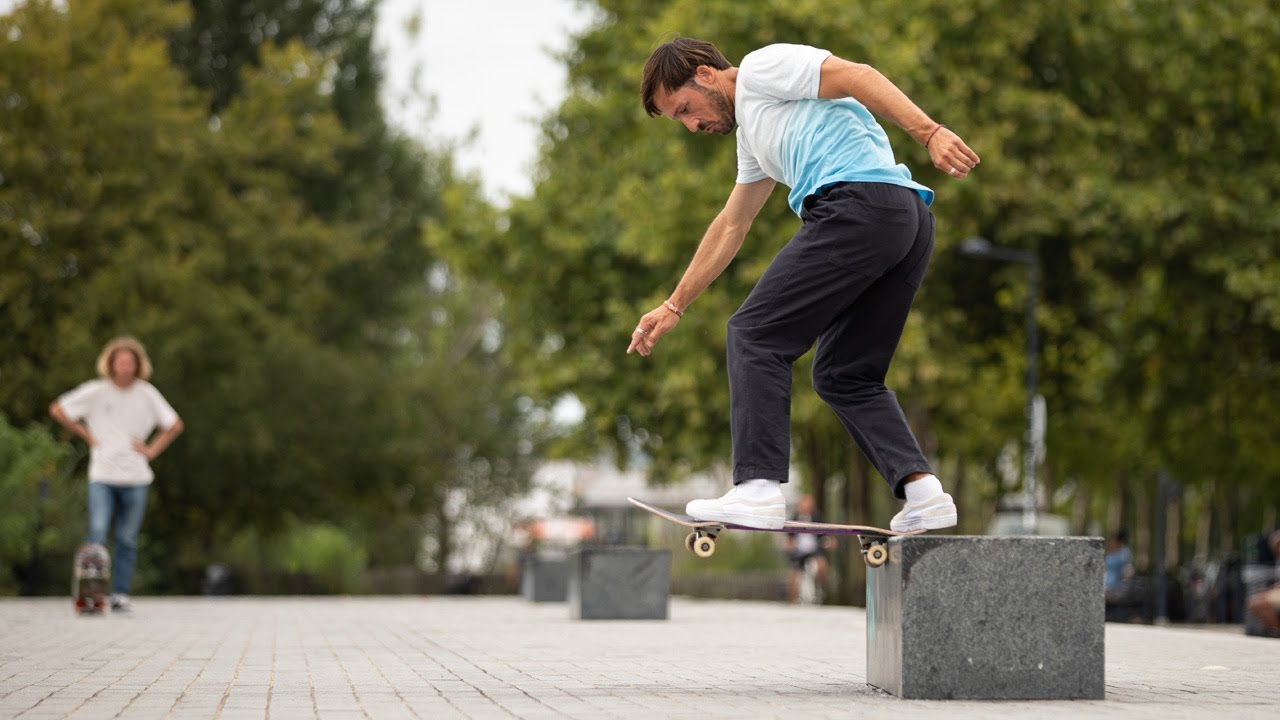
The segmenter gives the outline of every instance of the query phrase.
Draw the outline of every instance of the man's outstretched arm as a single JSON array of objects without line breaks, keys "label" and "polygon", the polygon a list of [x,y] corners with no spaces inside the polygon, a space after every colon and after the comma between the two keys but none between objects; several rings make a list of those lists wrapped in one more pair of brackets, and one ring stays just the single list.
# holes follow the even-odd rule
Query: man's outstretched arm
[{"label": "man's outstretched arm", "polygon": [[874,113],[892,121],[919,142],[926,145],[935,167],[957,179],[965,177],[980,161],[978,155],[965,144],[957,134],[935,122],[906,96],[895,84],[870,65],[851,62],[832,55],[825,59],[820,70],[819,97],[831,99],[853,97]]},{"label": "man's outstretched arm", "polygon": [[[735,185],[724,207],[706,231],[692,260],[677,287],[667,301],[683,312],[725,269],[739,250],[751,225],[776,185],[774,180],[767,178],[753,183]],[[628,353],[635,351],[646,356],[651,353],[658,339],[678,323],[679,315],[664,304],[643,316],[632,335]]]}]

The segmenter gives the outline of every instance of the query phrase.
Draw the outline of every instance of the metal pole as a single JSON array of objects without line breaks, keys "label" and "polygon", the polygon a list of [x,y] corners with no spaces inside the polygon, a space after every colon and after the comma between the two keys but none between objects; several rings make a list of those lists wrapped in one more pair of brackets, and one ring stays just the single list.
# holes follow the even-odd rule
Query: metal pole
[{"label": "metal pole", "polygon": [[1026,440],[1024,454],[1024,490],[1026,494],[1024,509],[1024,525],[1028,533],[1034,535],[1037,530],[1037,465],[1036,440],[1034,427],[1035,401],[1037,393],[1037,326],[1036,317],[1039,267],[1038,256],[1034,253],[1030,253],[1028,266],[1029,270],[1029,279],[1027,309],[1027,342],[1026,349],[1027,357]]}]

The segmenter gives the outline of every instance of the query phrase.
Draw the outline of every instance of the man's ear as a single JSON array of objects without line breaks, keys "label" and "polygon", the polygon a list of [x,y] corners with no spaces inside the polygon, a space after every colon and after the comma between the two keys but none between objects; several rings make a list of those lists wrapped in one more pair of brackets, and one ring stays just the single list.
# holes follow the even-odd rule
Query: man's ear
[{"label": "man's ear", "polygon": [[695,71],[695,80],[700,86],[707,87],[711,87],[715,84],[716,76],[715,69],[710,66],[704,65],[698,65]]}]

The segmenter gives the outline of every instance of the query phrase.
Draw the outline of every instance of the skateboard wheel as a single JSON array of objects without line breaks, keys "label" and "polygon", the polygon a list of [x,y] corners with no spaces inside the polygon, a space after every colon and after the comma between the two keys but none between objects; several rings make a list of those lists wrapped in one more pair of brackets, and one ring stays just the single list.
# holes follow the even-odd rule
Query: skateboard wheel
[{"label": "skateboard wheel", "polygon": [[881,543],[872,543],[866,550],[864,554],[867,565],[871,567],[880,567],[888,560],[888,554],[886,549]]},{"label": "skateboard wheel", "polygon": [[715,540],[709,537],[703,537],[697,539],[694,544],[694,552],[700,557],[706,558],[711,556],[715,550]]},{"label": "skateboard wheel", "polygon": [[695,543],[698,538],[698,534],[695,532],[687,535],[685,539],[685,545],[687,550],[691,552],[695,551]]}]

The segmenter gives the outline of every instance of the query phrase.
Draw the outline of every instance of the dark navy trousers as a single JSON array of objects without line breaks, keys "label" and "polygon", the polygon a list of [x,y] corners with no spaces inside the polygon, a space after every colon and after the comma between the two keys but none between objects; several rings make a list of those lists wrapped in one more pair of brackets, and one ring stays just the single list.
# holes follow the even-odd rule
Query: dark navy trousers
[{"label": "dark navy trousers", "polygon": [[931,471],[893,393],[883,383],[934,246],[934,217],[917,193],[901,186],[877,183],[840,183],[805,199],[802,212],[803,226],[775,257],[741,307],[728,322],[727,346],[735,484],[757,477],[787,482],[790,456],[790,420],[792,364],[817,342],[812,384],[821,398],[833,409],[858,446],[887,481],[898,498],[903,498],[902,480],[911,473]]}]

